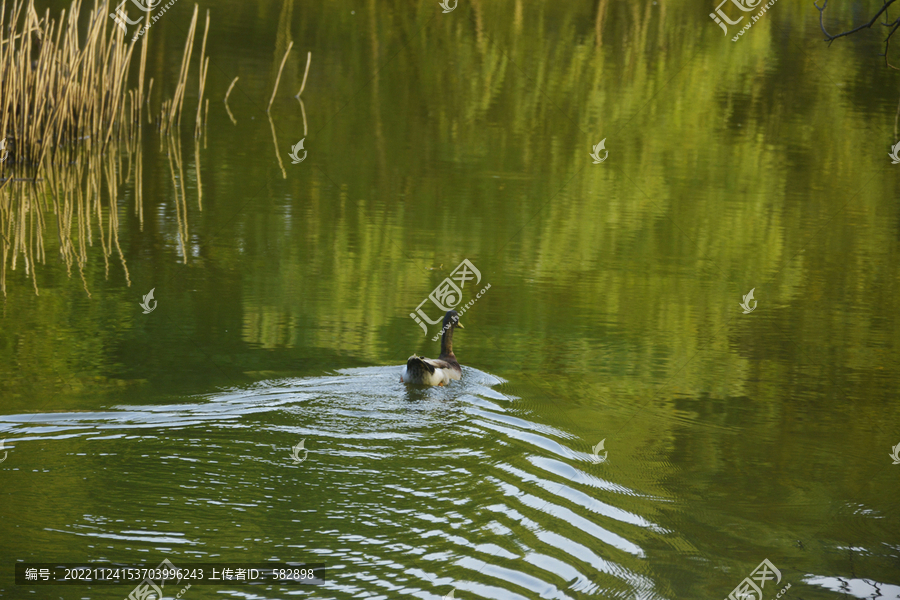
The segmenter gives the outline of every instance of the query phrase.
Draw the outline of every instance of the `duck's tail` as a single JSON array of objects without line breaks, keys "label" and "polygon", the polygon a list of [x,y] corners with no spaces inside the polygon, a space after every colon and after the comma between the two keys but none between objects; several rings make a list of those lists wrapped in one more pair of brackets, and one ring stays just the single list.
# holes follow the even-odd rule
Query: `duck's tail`
[{"label": "duck's tail", "polygon": [[435,371],[435,367],[424,360],[423,358],[413,355],[407,361],[406,375],[405,379],[407,383],[424,383],[429,376],[433,375]]}]

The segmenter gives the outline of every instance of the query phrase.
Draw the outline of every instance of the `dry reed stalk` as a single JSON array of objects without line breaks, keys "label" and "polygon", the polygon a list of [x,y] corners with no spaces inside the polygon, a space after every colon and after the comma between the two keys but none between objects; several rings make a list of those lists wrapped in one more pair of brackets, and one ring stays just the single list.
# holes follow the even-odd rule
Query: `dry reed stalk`
[{"label": "dry reed stalk", "polygon": [[[117,173],[121,173],[121,169],[117,169],[115,164],[119,156],[118,153],[108,153],[106,163],[106,177],[109,203],[107,213],[107,225],[109,242],[107,248],[107,255],[111,255],[114,245],[119,256],[127,286],[131,287],[130,275],[125,258],[120,245],[118,237],[118,212],[115,200],[118,196],[118,182]],[[109,274],[109,266],[107,261],[107,279]]]},{"label": "dry reed stalk", "polygon": [[284,168],[283,163],[278,150],[278,143],[273,121],[270,115],[267,114],[270,125],[273,138],[273,142],[275,149],[276,157],[278,161],[280,167],[283,174],[283,178],[286,179],[286,172]]},{"label": "dry reed stalk", "polygon": [[[34,98],[39,99],[38,104],[34,109],[34,113],[30,122],[31,127],[28,135],[29,139],[38,139],[36,129],[42,120],[42,116],[49,97],[47,90],[49,83],[48,78],[39,76],[46,70],[46,64],[48,60],[49,44],[42,44],[40,52],[37,61],[37,67],[34,71],[34,77],[33,81],[34,91]],[[34,11],[33,5],[30,5],[29,16],[33,22],[38,20]],[[55,23],[51,23],[48,37],[52,37],[53,29]],[[43,139],[42,145],[46,145],[48,141]],[[49,8],[46,15],[49,20]]]},{"label": "dry reed stalk", "polygon": [[[187,213],[186,190],[185,180],[183,172],[183,164],[181,152],[182,152],[180,139],[178,139],[174,146],[175,150],[174,154],[178,168],[179,181],[181,182],[181,192],[182,206],[184,218],[184,247],[187,248],[189,243],[187,219],[188,213]],[[184,262],[186,264],[187,257],[185,251]]]},{"label": "dry reed stalk", "polygon": [[[137,91],[137,95],[139,110],[139,114],[138,118],[140,121],[140,110],[143,104],[143,93],[145,73],[148,44],[149,32],[147,29],[142,36],[142,45],[139,70],[139,78]],[[145,23],[150,23],[150,9],[148,4],[148,8],[145,14]],[[152,89],[152,80],[151,78],[150,85]],[[149,89],[148,91],[148,103],[149,101]],[[148,105],[148,113],[149,111],[149,103]]]},{"label": "dry reed stalk", "polygon": [[281,75],[289,53],[293,45],[293,41],[291,41],[284,55],[280,66],[278,72],[270,101],[267,107],[267,113],[268,113],[274,100],[279,84]]},{"label": "dry reed stalk", "polygon": [[[187,264],[188,232],[187,217],[186,196],[184,188],[184,179],[181,165],[180,146],[180,140],[175,139],[172,135],[167,135],[166,138],[168,142],[169,150],[167,154],[170,173],[175,191],[176,215],[178,233],[179,245],[181,249],[183,258],[183,264]],[[176,165],[179,175],[176,179]]]},{"label": "dry reed stalk", "polygon": [[147,98],[146,102],[148,114],[148,124],[152,124],[151,118],[150,103],[150,97],[152,90],[154,79],[150,78],[148,87]]},{"label": "dry reed stalk", "polygon": [[235,125],[237,124],[236,120],[230,110],[228,103],[228,98],[231,91],[238,79],[236,76],[231,83],[226,93],[224,100],[225,107],[229,117],[233,124]]},{"label": "dry reed stalk", "polygon": [[[162,132],[164,129],[167,116],[170,112],[170,109],[172,105],[172,99],[167,99],[162,102],[161,107],[161,115],[157,118],[160,122],[159,129]],[[160,147],[162,148],[162,137]]]},{"label": "dry reed stalk", "polygon": [[304,128],[304,137],[306,137],[307,133],[307,121],[304,104],[301,98],[297,97],[299,98],[297,98],[300,104]]},{"label": "dry reed stalk", "polygon": [[201,110],[203,105],[203,97],[205,90],[205,82],[209,64],[209,57],[206,57],[205,62],[201,62],[201,76],[197,112],[195,120],[195,131],[194,136],[199,138],[202,123],[201,114],[202,114]]},{"label": "dry reed stalk", "polygon": [[143,198],[142,193],[143,185],[143,167],[141,135],[139,128],[136,144],[135,161],[135,190],[136,214],[138,214],[140,231],[143,231]]},{"label": "dry reed stalk", "polygon": [[233,88],[237,81],[238,81],[239,77],[235,77],[234,79],[227,90],[224,100],[224,101],[227,105],[228,99],[228,98]]},{"label": "dry reed stalk", "polygon": [[208,9],[206,13],[205,29],[201,46],[199,84],[199,91],[197,112],[195,120],[195,137],[199,136],[201,125],[201,110],[203,103],[203,97],[205,89],[205,83],[209,60],[207,57],[204,62],[206,44],[210,21],[210,14]]},{"label": "dry reed stalk", "polygon": [[111,95],[112,99],[107,118],[108,125],[106,135],[103,142],[104,146],[108,144],[115,126],[122,123],[124,115],[119,105],[124,105],[122,90],[128,76],[131,56],[134,48],[134,41],[130,44],[126,51],[123,44],[124,38],[124,32],[118,28],[117,49],[115,56],[115,68],[110,67],[113,87]]},{"label": "dry reed stalk", "polygon": [[[41,75],[56,80],[56,92],[50,95],[57,103],[52,114],[46,118],[35,119],[40,122],[42,142],[39,153],[36,146],[36,138],[28,138],[26,134],[16,138],[17,160],[30,156],[32,163],[36,163],[39,168],[50,145],[49,140],[54,139],[58,147],[66,129],[71,133],[74,129],[72,103],[81,108],[80,116],[85,114],[85,93],[72,95],[78,80],[75,75],[85,59],[95,55],[92,51],[101,30],[97,18],[88,31],[85,48],[80,52],[75,52],[70,45],[72,40],[77,44],[77,16],[80,9],[80,0],[75,0],[67,20],[68,27],[63,51],[55,48],[57,56],[52,63],[48,60],[41,65],[51,65],[42,71]],[[23,80],[15,82],[21,89],[22,97],[26,98],[29,91],[34,92],[36,88],[26,89],[30,81]],[[84,66],[82,79],[89,80],[92,70],[88,64]],[[3,109],[6,114],[10,108],[7,104]],[[51,33],[54,25],[50,25],[47,33]],[[44,35],[44,39],[53,39],[48,35]],[[59,61],[60,54],[66,62]],[[31,143],[29,139],[35,139],[35,143]],[[62,38],[58,34],[57,41]],[[26,54],[20,51],[20,56]],[[40,111],[41,118],[44,113]]]},{"label": "dry reed stalk", "polygon": [[[107,219],[107,231],[104,233],[103,222],[103,216],[102,205],[99,199],[96,203],[99,231],[101,232],[104,258],[106,261],[106,274],[107,280],[109,275],[109,263],[107,259],[111,255],[113,242],[112,227],[113,219],[112,214],[117,211],[110,210]],[[110,198],[116,198],[117,187],[115,184],[115,169],[111,155],[107,155],[107,160],[103,161],[102,168],[97,170],[96,176],[98,191],[102,186],[103,174],[106,173],[106,181],[108,193]]]},{"label": "dry reed stalk", "polygon": [[102,192],[103,167],[102,163],[95,168],[88,171],[89,193],[89,214],[97,218],[97,232],[99,239],[101,250],[105,265],[105,272],[107,279],[109,274],[109,264],[108,260],[109,252],[106,237],[103,226],[103,218],[102,205],[100,201]]},{"label": "dry reed stalk", "polygon": [[230,110],[228,103],[228,98],[234,86],[238,80],[238,77],[235,77],[231,83],[226,93],[224,100],[225,107],[229,117],[233,124],[236,125],[237,123]]},{"label": "dry reed stalk", "polygon": [[198,5],[195,4],[191,23],[187,37],[182,63],[175,94],[173,99],[166,130],[170,129],[173,123],[180,125],[180,121],[185,89],[196,28],[198,13]]},{"label": "dry reed stalk", "polygon": [[[6,202],[0,202],[0,235],[4,239],[0,245],[3,251],[3,263],[0,267],[0,290],[5,295],[6,258],[11,255],[10,266],[12,270],[17,270],[18,254],[22,255],[26,277],[30,278],[36,294],[40,295],[36,277],[36,262],[45,262],[45,254],[42,237],[45,224],[42,211],[33,209],[33,203],[27,187],[15,187],[5,196]],[[34,193],[43,193],[43,183],[39,185],[35,184]]]},{"label": "dry reed stalk", "polygon": [[301,85],[300,89],[295,97],[299,99],[303,91],[304,91],[310,67],[311,61],[311,52],[308,52],[307,62],[306,64],[304,76]]},{"label": "dry reed stalk", "polygon": [[[126,147],[128,151],[128,166],[125,172],[130,173],[132,164],[132,157],[134,150],[132,143],[133,142],[132,131],[130,127],[128,134],[126,137]],[[134,97],[135,95],[133,90],[129,90],[129,123],[133,122],[135,109],[134,104]]]},{"label": "dry reed stalk", "polygon": [[202,211],[202,186],[201,175],[200,156],[199,139],[195,139],[194,146],[195,174],[197,182],[198,200],[198,206],[200,211]]},{"label": "dry reed stalk", "polygon": [[67,274],[71,277],[71,269],[74,250],[70,235],[74,210],[72,199],[72,189],[62,180],[71,178],[71,171],[67,170],[67,172],[61,175],[57,173],[56,165],[51,164],[48,170],[48,177],[51,181],[49,185],[54,206],[54,212],[57,217],[57,235],[59,246],[60,257],[66,265]]}]

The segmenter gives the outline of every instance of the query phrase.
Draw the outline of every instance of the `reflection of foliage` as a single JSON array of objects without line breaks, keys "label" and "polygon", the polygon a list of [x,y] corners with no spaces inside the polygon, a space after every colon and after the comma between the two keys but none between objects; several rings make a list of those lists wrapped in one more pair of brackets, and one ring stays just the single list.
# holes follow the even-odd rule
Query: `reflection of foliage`
[{"label": "reflection of foliage", "polygon": [[[706,515],[722,510],[718,524],[732,547],[774,537],[769,520],[755,517],[746,497],[717,489],[712,502],[704,477],[747,477],[739,489],[754,489],[761,514],[782,500],[803,508],[805,520],[822,523],[833,506],[870,483],[865,469],[822,483],[822,470],[838,472],[843,458],[832,451],[788,467],[838,431],[873,448],[872,424],[884,421],[886,391],[896,387],[900,327],[892,304],[900,290],[896,227],[896,182],[885,169],[860,169],[864,156],[874,155],[871,127],[894,119],[871,91],[887,88],[886,69],[868,73],[852,49],[835,46],[828,77],[775,36],[781,19],[817,27],[793,4],[778,4],[737,45],[721,41],[721,32],[687,2],[464,2],[448,17],[433,3],[368,3],[367,14],[333,16],[327,3],[298,3],[294,22],[278,21],[294,4],[281,0],[231,4],[246,33],[231,56],[245,68],[225,74],[221,92],[239,71],[242,88],[266,101],[274,77],[291,32],[318,55],[304,99],[327,126],[308,140],[311,156],[284,181],[272,154],[270,126],[236,94],[230,100],[244,130],[211,143],[204,186],[213,209],[189,216],[178,149],[144,175],[150,218],[115,221],[109,209],[140,187],[123,180],[101,200],[74,195],[58,204],[65,246],[94,298],[85,307],[44,292],[37,301],[19,277],[9,285],[24,288],[33,304],[17,303],[12,292],[0,324],[0,397],[70,394],[75,406],[104,382],[149,379],[157,386],[234,384],[245,371],[319,372],[362,363],[399,364],[411,353],[436,350],[407,315],[447,274],[422,267],[473,260],[493,288],[468,314],[458,354],[463,363],[504,375],[529,399],[546,394],[560,404],[559,414],[583,426],[611,414],[627,435],[628,455],[685,457],[698,471],[673,472],[669,463],[652,493],[689,499]],[[46,193],[2,205],[5,237],[27,241],[53,222],[14,205],[51,197]],[[141,314],[137,301],[158,281],[171,281],[164,307],[171,324]],[[281,86],[289,97],[301,86],[306,54],[297,51],[286,65]],[[276,101],[278,134],[293,145],[304,124]],[[65,269],[42,268],[43,289],[66,290]],[[749,325],[736,303],[753,287],[760,304]],[[127,292],[124,257],[133,277],[159,278],[134,294]],[[588,151],[604,137],[610,160],[593,166]],[[87,245],[101,239],[105,260],[84,261]],[[215,58],[235,41],[209,32]],[[155,56],[159,69],[178,64],[178,49]],[[174,178],[177,202],[163,202]],[[335,47],[348,30],[360,36]],[[703,554],[716,544],[698,539]],[[539,380],[537,392],[523,377]],[[658,465],[636,464],[636,473]]]},{"label": "reflection of foliage", "polygon": [[[188,230],[183,188],[176,209],[152,221],[122,220],[124,257],[169,268],[177,252],[186,274],[207,276],[195,293],[202,301],[165,304],[176,325],[222,351],[213,358],[233,371],[319,367],[318,356],[338,357],[325,368],[354,361],[395,363],[427,343],[408,314],[444,277],[421,267],[471,258],[494,287],[467,316],[503,342],[504,353],[490,355],[487,343],[459,341],[471,364],[542,373],[545,384],[580,406],[591,406],[591,385],[602,384],[603,394],[648,402],[658,383],[676,375],[681,394],[664,395],[659,411],[696,413],[723,428],[734,427],[732,411],[686,400],[703,393],[719,398],[755,395],[760,413],[773,421],[802,418],[802,406],[779,402],[835,378],[857,397],[880,397],[874,369],[898,364],[894,313],[870,308],[890,306],[900,280],[897,263],[882,259],[896,237],[885,224],[898,216],[884,200],[895,192],[893,178],[878,170],[863,188],[856,165],[873,140],[858,119],[883,119],[868,91],[841,90],[821,77],[821,70],[782,50],[774,36],[779,18],[802,21],[792,4],[777,5],[738,45],[730,45],[687,3],[470,2],[432,21],[437,4],[414,9],[369,4],[369,14],[334,18],[327,5],[304,3],[293,33],[335,68],[312,69],[305,99],[318,114],[334,116],[317,136],[316,153],[286,179],[271,178],[272,138],[260,114],[239,145],[213,142],[204,183],[217,206]],[[115,320],[84,348],[72,343],[73,363],[90,373],[88,357],[109,355],[123,379],[148,377],[141,355],[159,356],[154,375],[162,380],[178,369],[214,374],[205,355],[147,350],[128,314],[140,314],[137,295],[116,300]],[[250,67],[240,73],[242,87],[253,92],[252,71],[275,75],[291,30],[278,16],[291,14],[291,1],[235,3],[236,18],[249,30],[234,54]],[[756,330],[731,329],[738,301],[753,286],[760,297]],[[97,213],[72,201],[72,266],[98,228],[84,229],[77,219]],[[163,162],[144,177],[156,200],[164,196],[154,182],[182,181],[182,167]],[[306,54],[298,51],[286,64],[281,85],[289,97],[301,84]],[[855,83],[861,62],[848,50],[831,64],[835,76]],[[302,119],[276,104],[278,131],[303,131]],[[731,448],[694,448],[724,471],[732,462]],[[602,165],[591,165],[590,148],[604,137],[611,157]],[[99,270],[80,270],[93,292],[104,283],[103,261]],[[118,255],[107,213],[103,213],[104,251]],[[359,44],[335,49],[332,41],[359,27]],[[555,381],[559,367],[584,377],[577,387]],[[210,31],[211,48],[233,47],[233,41]],[[157,56],[158,65],[178,64],[179,49]],[[45,319],[76,319],[81,313],[60,308]],[[237,93],[230,100],[236,113],[251,114]],[[882,75],[874,73],[864,88],[887,87]],[[812,305],[821,311],[815,323],[802,317]],[[264,108],[271,80],[257,87]],[[710,39],[683,34],[708,26]],[[30,348],[38,355],[52,356],[53,345]],[[846,409],[839,405],[828,418],[846,419]],[[846,303],[864,307],[847,316],[840,309]],[[115,189],[117,200],[132,188],[128,182]],[[855,407],[865,419],[877,406]],[[241,334],[226,345],[226,328]],[[676,443],[670,431],[658,437]]]},{"label": "reflection of foliage", "polygon": [[[730,432],[744,417],[731,403],[749,403],[762,422],[795,423],[834,381],[855,398],[883,398],[879,378],[847,376],[898,363],[895,319],[878,317],[879,324],[843,315],[844,303],[887,307],[900,279],[897,263],[882,259],[895,242],[886,222],[897,216],[884,202],[894,188],[887,173],[878,172],[864,189],[855,166],[872,139],[857,123],[862,105],[877,122],[880,108],[822,80],[820,70],[782,54],[774,37],[779,18],[793,18],[791,5],[778,6],[736,45],[705,47],[702,37],[682,35],[705,25],[691,22],[688,9],[609,4],[598,49],[591,12],[581,4],[545,3],[516,23],[514,7],[473,2],[454,11],[472,17],[441,20],[427,30],[400,11],[373,11],[378,52],[350,54],[347,72],[378,72],[379,94],[351,104],[318,136],[331,141],[332,156],[317,170],[266,190],[271,196],[303,199],[278,204],[280,217],[264,212],[242,215],[236,241],[244,253],[223,250],[223,264],[243,264],[238,307],[243,343],[272,359],[300,351],[306,368],[316,347],[342,365],[354,359],[399,364],[411,351],[434,351],[408,314],[443,278],[420,267],[471,258],[495,287],[468,315],[486,334],[460,339],[461,361],[497,372],[535,373],[581,424],[595,418],[599,401],[647,404],[646,433],[631,441],[695,453],[714,472],[732,472],[747,447],[717,439],[684,440],[672,429],[649,425],[653,415],[688,415]],[[877,419],[882,407],[876,403],[830,406],[829,421]],[[755,286],[761,318],[753,329],[732,320],[744,293]],[[830,67],[851,81],[864,70],[848,51]],[[588,151],[604,137],[611,159],[594,168]],[[336,93],[333,105],[314,95],[317,113],[336,114],[345,95]],[[768,432],[795,455],[806,438]],[[353,76],[332,79],[349,95],[360,85]],[[382,128],[389,159],[382,168],[376,143]],[[784,478],[754,482],[762,489],[790,485]],[[821,324],[803,317],[815,305]],[[818,148],[815,161],[807,158],[801,148]],[[567,385],[560,370],[580,380]],[[829,190],[813,183],[827,175]],[[839,220],[828,221],[845,204]]]},{"label": "reflection of foliage", "polygon": [[[99,242],[107,276],[110,270],[110,258],[115,254],[120,262],[125,285],[131,286],[130,275],[119,239],[119,216],[116,202],[124,183],[135,191],[134,210],[139,226],[143,228],[143,160],[141,140],[139,136],[122,144],[113,143],[102,149],[90,144],[71,153],[70,160],[48,162],[41,171],[46,177],[30,182],[8,181],[0,193],[0,270],[0,292],[6,295],[7,263],[12,271],[17,270],[20,255],[25,273],[32,281],[35,293],[39,293],[37,265],[46,263],[45,236],[48,216],[52,218],[59,256],[70,278],[75,265],[85,291],[90,298],[91,292],[84,272],[90,256],[88,248]],[[180,145],[169,135],[162,140],[165,149],[173,189],[177,231],[172,237],[177,243],[182,262],[186,263],[189,250],[188,212]],[[194,168],[199,205],[202,195],[199,174]],[[199,161],[199,140],[195,140],[195,161]]]},{"label": "reflection of foliage", "polygon": [[31,278],[35,293],[39,293],[36,264],[46,262],[44,234],[47,216],[42,208],[51,197],[59,255],[70,277],[72,267],[76,264],[86,292],[90,295],[84,271],[88,256],[88,247],[98,240],[109,269],[108,259],[115,250],[121,262],[124,274],[128,280],[128,270],[118,240],[118,221],[116,211],[107,199],[115,197],[115,190],[122,180],[116,174],[114,153],[102,157],[99,149],[95,148],[79,153],[70,164],[61,165],[54,163],[45,166],[46,180],[40,179],[30,185],[14,184],[0,192],[0,228],[5,234],[1,243],[3,252],[0,267],[0,289],[6,296],[6,267],[7,261],[14,272],[17,268],[18,256],[22,256],[26,275]]}]

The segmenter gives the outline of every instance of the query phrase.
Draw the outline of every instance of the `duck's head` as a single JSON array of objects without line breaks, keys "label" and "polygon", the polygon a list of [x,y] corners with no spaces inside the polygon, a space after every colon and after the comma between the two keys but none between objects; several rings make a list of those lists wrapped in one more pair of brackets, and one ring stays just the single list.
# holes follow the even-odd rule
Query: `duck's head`
[{"label": "duck's head", "polygon": [[443,322],[443,331],[447,331],[451,328],[457,328],[464,329],[463,325],[459,321],[459,317],[458,313],[454,310],[449,310],[445,315]]}]

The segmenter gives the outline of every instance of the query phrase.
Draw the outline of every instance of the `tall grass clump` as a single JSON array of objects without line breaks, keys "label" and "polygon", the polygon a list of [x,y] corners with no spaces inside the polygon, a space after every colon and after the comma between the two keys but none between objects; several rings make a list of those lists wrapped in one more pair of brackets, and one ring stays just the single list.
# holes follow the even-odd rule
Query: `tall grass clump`
[{"label": "tall grass clump", "polygon": [[[47,9],[42,16],[35,10],[34,0],[0,0],[0,294],[6,296],[6,266],[15,271],[20,258],[38,294],[35,266],[46,261],[43,232],[55,223],[59,253],[71,276],[76,267],[90,296],[85,275],[88,246],[101,245],[108,277],[111,258],[117,254],[127,284],[131,281],[118,240],[118,186],[134,176],[135,212],[143,227],[141,126],[144,107],[150,120],[149,96],[154,82],[145,78],[149,33],[126,41],[126,31],[109,18],[109,0],[94,0],[92,11],[82,16],[82,0],[75,0],[54,20]],[[163,133],[170,160],[176,155],[178,165],[171,165],[174,180],[183,181],[177,128],[180,123],[198,15],[195,4],[173,98],[162,100],[156,121],[158,130]],[[208,11],[202,43],[195,139],[199,137],[202,123],[201,110],[209,59],[205,56],[209,19]],[[183,185],[177,185],[179,213],[179,235],[188,235]],[[132,78],[138,86],[129,89],[129,74],[137,43],[142,45]],[[199,145],[195,141],[195,155],[199,185]]]},{"label": "tall grass clump", "polygon": [[[9,9],[7,0],[0,7],[0,138],[9,154],[3,165],[23,164],[39,168],[48,152],[86,140],[106,145],[112,137],[132,137],[139,124],[144,95],[147,34],[138,41],[124,39],[127,33],[108,18],[108,1],[94,3],[83,39],[79,34],[79,23],[82,9],[82,0],[73,0],[68,10],[63,10],[58,20],[51,18],[49,8],[42,17],[36,11],[33,0],[12,0]],[[167,128],[180,120],[189,59],[196,25],[197,5],[185,46],[185,59],[175,90],[175,98],[163,122]],[[138,68],[138,86],[130,91],[127,87],[136,43],[143,44]]]}]

